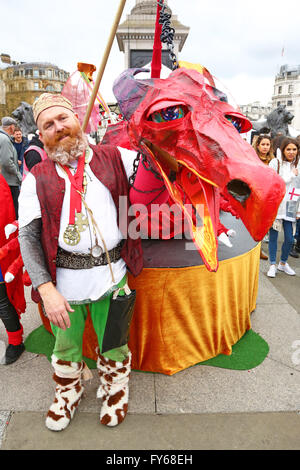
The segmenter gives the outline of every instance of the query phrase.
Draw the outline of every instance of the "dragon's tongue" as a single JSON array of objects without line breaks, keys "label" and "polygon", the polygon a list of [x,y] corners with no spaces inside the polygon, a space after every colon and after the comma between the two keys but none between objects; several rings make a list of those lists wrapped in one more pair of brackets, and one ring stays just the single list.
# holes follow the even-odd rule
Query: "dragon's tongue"
[{"label": "dragon's tongue", "polygon": [[207,201],[210,200],[214,201],[213,190],[212,185],[202,180],[195,171],[181,165],[180,171],[176,175],[176,181],[185,193],[196,212],[196,221],[188,205],[184,204],[181,193],[178,188],[172,184],[158,162],[156,161],[164,180],[166,186],[170,195],[175,202],[180,205],[189,223],[192,238],[206,266],[209,271],[216,271],[218,267],[217,244],[215,232],[209,210]]},{"label": "dragon's tongue", "polygon": [[207,268],[211,271],[216,271],[218,267],[217,243],[211,216],[210,215],[207,200],[214,200],[213,191],[213,187],[198,177],[194,170],[192,171],[185,167],[181,167],[183,168],[177,176],[178,181],[196,211],[196,225],[194,222],[190,214],[185,213],[188,217],[192,233],[193,239]]}]

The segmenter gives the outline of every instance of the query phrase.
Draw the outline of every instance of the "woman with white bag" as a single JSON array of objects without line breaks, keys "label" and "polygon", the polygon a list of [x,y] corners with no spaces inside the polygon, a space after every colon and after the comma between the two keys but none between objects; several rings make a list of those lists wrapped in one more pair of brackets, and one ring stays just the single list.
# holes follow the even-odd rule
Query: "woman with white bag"
[{"label": "woman with white bag", "polygon": [[[273,168],[283,179],[286,185],[286,193],[284,198],[279,207],[277,215],[269,234],[269,253],[270,267],[267,274],[268,277],[275,277],[278,270],[290,275],[296,275],[295,271],[291,268],[287,262],[289,254],[294,242],[293,233],[293,224],[296,220],[297,205],[300,189],[295,186],[299,172],[299,143],[294,138],[286,137],[281,144],[281,155],[270,161],[269,166]],[[278,234],[282,229],[284,233],[284,241],[282,245],[281,251],[280,262],[276,268],[276,261]]]}]

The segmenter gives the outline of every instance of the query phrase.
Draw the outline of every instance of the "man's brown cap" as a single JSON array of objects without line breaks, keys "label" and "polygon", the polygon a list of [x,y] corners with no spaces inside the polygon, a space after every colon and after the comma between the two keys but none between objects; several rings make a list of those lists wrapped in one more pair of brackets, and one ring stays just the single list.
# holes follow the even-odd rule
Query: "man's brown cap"
[{"label": "man's brown cap", "polygon": [[42,111],[52,107],[59,106],[63,107],[70,110],[74,112],[72,104],[69,100],[60,94],[43,93],[33,104],[32,108],[35,122],[37,123],[37,120]]}]

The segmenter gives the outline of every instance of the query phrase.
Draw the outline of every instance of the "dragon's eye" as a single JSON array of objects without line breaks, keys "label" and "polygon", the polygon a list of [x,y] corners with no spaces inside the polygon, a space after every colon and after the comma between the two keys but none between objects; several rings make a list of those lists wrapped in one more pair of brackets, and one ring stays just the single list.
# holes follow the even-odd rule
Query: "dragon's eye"
[{"label": "dragon's eye", "polygon": [[242,125],[240,120],[236,117],[231,116],[229,115],[225,115],[226,119],[233,124],[233,125],[237,130],[240,133],[242,129]]},{"label": "dragon's eye", "polygon": [[223,102],[228,102],[228,100],[227,95],[223,92],[217,89],[218,88],[211,87],[215,96],[218,97],[219,100]]},{"label": "dragon's eye", "polygon": [[156,111],[149,116],[147,120],[152,121],[158,123],[173,121],[183,118],[187,113],[187,109],[183,106],[181,106],[175,105],[177,106],[172,106]]}]

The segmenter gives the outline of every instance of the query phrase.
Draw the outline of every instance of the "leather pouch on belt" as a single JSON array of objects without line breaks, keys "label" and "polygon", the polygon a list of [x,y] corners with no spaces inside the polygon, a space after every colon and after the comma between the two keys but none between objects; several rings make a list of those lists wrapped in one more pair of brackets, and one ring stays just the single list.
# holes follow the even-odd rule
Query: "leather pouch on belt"
[{"label": "leather pouch on belt", "polygon": [[[128,343],[130,324],[133,314],[136,296],[136,290],[130,290],[127,284],[126,284],[115,292],[111,300],[105,330],[102,345],[102,354],[113,349],[123,346]],[[118,295],[124,289],[124,295]]]}]

